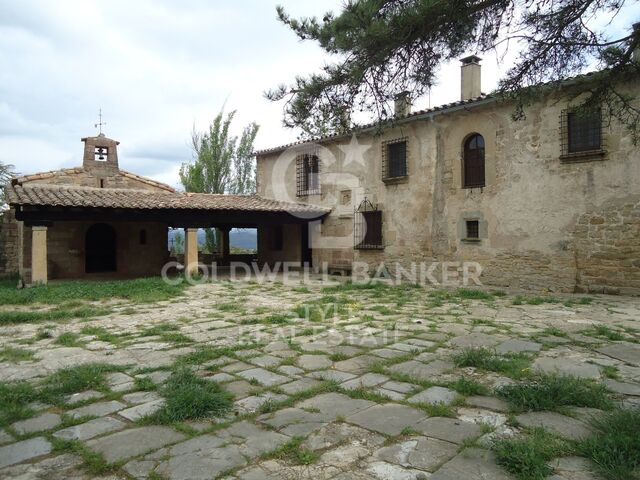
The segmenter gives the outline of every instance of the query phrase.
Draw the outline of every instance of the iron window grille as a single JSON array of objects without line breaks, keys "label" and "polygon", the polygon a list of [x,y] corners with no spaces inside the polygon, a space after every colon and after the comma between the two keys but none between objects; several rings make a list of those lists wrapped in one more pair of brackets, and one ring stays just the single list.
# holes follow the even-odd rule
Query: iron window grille
[{"label": "iron window grille", "polygon": [[366,197],[355,210],[354,221],[354,249],[384,249],[382,230],[382,211],[378,209],[377,205],[374,206]]},{"label": "iron window grille", "polygon": [[561,113],[560,123],[561,135],[561,154],[563,158],[568,159],[593,155],[600,155],[604,153],[604,143],[602,114],[600,109],[588,111],[576,110],[563,110]]},{"label": "iron window grille", "polygon": [[463,184],[464,188],[481,188],[485,186],[485,144],[483,136],[478,134],[473,134],[464,142],[463,159]]},{"label": "iron window grille", "polygon": [[479,239],[479,221],[477,220],[467,220],[466,223],[466,238],[471,239]]},{"label": "iron window grille", "polygon": [[408,137],[402,138],[382,143],[382,174],[383,180],[407,177],[408,175],[407,148]]},{"label": "iron window grille", "polygon": [[318,155],[314,154],[301,154],[296,157],[296,194],[298,197],[321,194],[320,179],[320,161]]}]

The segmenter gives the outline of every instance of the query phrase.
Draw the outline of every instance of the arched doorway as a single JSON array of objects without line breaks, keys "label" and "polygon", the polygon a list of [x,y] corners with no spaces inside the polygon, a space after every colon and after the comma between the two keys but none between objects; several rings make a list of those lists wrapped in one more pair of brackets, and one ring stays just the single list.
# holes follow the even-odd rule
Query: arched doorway
[{"label": "arched doorway", "polygon": [[115,229],[111,226],[103,223],[99,223],[92,226],[87,230],[85,240],[85,269],[86,273],[111,272],[116,272],[116,234]]}]

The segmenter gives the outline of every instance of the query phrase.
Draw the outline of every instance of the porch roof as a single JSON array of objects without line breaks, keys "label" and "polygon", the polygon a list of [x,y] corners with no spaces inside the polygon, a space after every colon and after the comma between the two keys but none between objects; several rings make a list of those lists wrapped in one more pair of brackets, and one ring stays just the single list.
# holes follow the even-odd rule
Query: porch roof
[{"label": "porch roof", "polygon": [[302,222],[323,217],[331,211],[327,208],[303,203],[282,201],[266,198],[256,195],[237,195],[192,193],[126,189],[100,188],[65,185],[39,184],[29,184],[21,185],[17,183],[7,186],[7,195],[8,203],[15,208],[18,219],[30,220],[68,220],[84,218],[112,218],[138,220],[151,219],[174,224],[201,222],[221,222],[262,223],[261,218],[298,221]]}]

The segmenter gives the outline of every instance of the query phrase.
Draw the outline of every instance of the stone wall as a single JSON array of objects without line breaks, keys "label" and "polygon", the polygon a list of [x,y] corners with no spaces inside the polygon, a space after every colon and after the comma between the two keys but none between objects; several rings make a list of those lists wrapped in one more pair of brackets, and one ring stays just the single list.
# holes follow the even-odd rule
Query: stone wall
[{"label": "stone wall", "polygon": [[580,215],[576,223],[574,235],[577,268],[578,272],[576,283],[579,290],[595,293],[636,293],[640,291],[640,194],[618,202],[609,202],[598,209]]},{"label": "stone wall", "polygon": [[0,217],[0,276],[10,276],[18,273],[18,225],[15,219],[13,210],[6,210]]}]

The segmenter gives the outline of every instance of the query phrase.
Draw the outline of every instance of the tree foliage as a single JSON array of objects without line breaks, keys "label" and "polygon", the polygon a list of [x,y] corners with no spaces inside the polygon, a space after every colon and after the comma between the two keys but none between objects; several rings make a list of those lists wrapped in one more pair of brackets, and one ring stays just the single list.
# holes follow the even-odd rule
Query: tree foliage
[{"label": "tree foliage", "polygon": [[239,139],[231,134],[230,128],[236,112],[232,111],[225,115],[221,110],[206,131],[201,132],[193,129],[191,137],[191,145],[193,153],[193,160],[182,165],[179,174],[182,183],[187,192],[224,194],[224,193],[243,194],[255,193],[255,167],[253,153],[253,144],[259,128],[256,123],[249,124],[243,131]]},{"label": "tree foliage", "polygon": [[515,100],[517,116],[521,116],[526,106],[546,90],[535,86],[545,83],[552,89],[563,79],[595,66],[601,71],[570,94],[576,97],[586,90],[588,95],[580,100],[587,108],[604,105],[608,113],[616,117],[634,132],[638,131],[640,112],[630,97],[618,89],[621,81],[639,78],[640,64],[632,60],[632,52],[640,46],[640,28],[633,29],[631,24],[639,19],[629,19],[628,31],[613,38],[607,33],[608,24],[623,8],[625,0],[348,0],[339,14],[328,13],[322,18],[293,19],[279,6],[277,10],[279,19],[296,33],[300,39],[315,41],[338,61],[325,65],[319,73],[297,77],[292,85],[282,85],[266,93],[267,98],[276,101],[285,99],[284,124],[289,127],[301,127],[305,135],[321,135],[346,131],[353,127],[349,113],[358,111],[372,114],[376,120],[383,121],[391,116],[391,102],[398,93],[409,91],[414,99],[422,95],[436,82],[439,65],[470,53],[496,52],[503,57],[512,48],[518,48],[518,58],[499,83],[497,94]]},{"label": "tree foliage", "polygon": [[[225,116],[224,111],[220,111],[206,131],[201,132],[193,129],[191,137],[191,143],[193,154],[193,160],[182,165],[179,173],[182,184],[187,192],[222,194],[228,193],[235,194],[250,194],[255,192],[256,187],[253,145],[259,126],[254,122],[245,127],[239,139],[231,134],[231,125],[236,112],[232,111]],[[215,235],[213,229],[205,229],[205,250],[212,254],[215,249]]]},{"label": "tree foliage", "polygon": [[8,183],[12,177],[16,175],[14,170],[14,166],[9,164],[4,164],[0,161],[0,212],[3,202],[4,204],[5,192],[5,188]]}]

